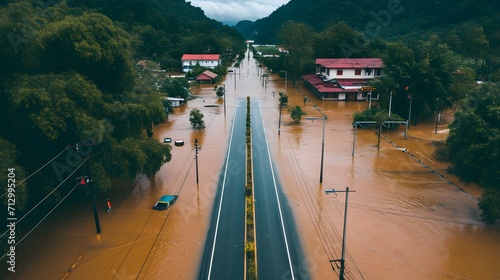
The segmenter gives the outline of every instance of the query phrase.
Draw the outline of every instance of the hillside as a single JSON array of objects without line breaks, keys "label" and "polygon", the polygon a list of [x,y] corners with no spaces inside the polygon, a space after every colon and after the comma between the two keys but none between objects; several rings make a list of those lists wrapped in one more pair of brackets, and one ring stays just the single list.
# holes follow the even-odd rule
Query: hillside
[{"label": "hillside", "polygon": [[141,39],[136,49],[136,56],[149,57],[156,57],[166,67],[178,67],[180,59],[183,53],[216,53],[223,54],[227,48],[236,52],[244,50],[245,46],[242,36],[234,29],[207,17],[201,9],[183,0],[145,0],[141,1],[135,0],[94,0],[86,1],[68,0],[68,5],[75,10],[94,11],[101,13],[121,24],[124,29]]},{"label": "hillside", "polygon": [[435,33],[443,35],[462,29],[471,24],[482,26],[490,41],[494,38],[497,46],[500,40],[498,28],[500,21],[498,15],[500,11],[499,1],[473,0],[456,2],[451,0],[435,1],[426,0],[422,1],[408,0],[397,1],[393,0],[389,1],[385,0],[358,1],[354,0],[347,1],[329,0],[310,1],[306,0],[292,0],[287,4],[281,7],[267,17],[256,21],[251,24],[246,23],[239,23],[234,27],[247,39],[251,39],[263,43],[279,43],[279,39],[276,34],[282,24],[289,20],[306,23],[318,32],[330,23],[343,21],[363,33],[365,37],[381,37],[386,39],[427,37],[429,33]]}]

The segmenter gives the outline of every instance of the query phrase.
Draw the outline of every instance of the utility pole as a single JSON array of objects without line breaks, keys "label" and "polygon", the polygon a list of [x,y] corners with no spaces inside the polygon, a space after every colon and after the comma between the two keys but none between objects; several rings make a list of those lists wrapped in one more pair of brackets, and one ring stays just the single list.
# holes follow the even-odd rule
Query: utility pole
[{"label": "utility pole", "polygon": [[369,94],[369,109],[371,109],[372,97],[372,91],[370,91]]},{"label": "utility pole", "polygon": [[392,100],[392,91],[390,91],[390,95],[389,106],[389,111],[388,115],[390,119],[391,114]]},{"label": "utility pole", "polygon": [[439,120],[439,111],[440,113],[438,102],[439,104],[439,96],[436,100],[436,104],[437,110],[436,117],[435,132],[436,134],[437,132]]},{"label": "utility pole", "polygon": [[198,153],[199,149],[198,144],[198,140],[196,137],[194,142],[195,148],[195,153],[196,169],[196,180],[197,184],[199,183],[198,168]]},{"label": "utility pole", "polygon": [[345,205],[344,220],[343,230],[342,247],[342,255],[340,260],[332,260],[335,261],[340,261],[340,269],[339,278],[340,280],[344,280],[345,268],[345,255],[346,225],[347,218],[348,202],[348,193],[351,192],[356,192],[353,190],[349,191],[349,187],[346,187],[346,190],[337,190],[333,189],[331,190],[326,190],[325,193],[327,194],[331,193],[344,192],[346,193]]},{"label": "utility pole", "polygon": [[224,98],[223,103],[224,101],[224,117],[226,117],[226,89],[225,84],[223,84],[223,88]]},{"label": "utility pole", "polygon": [[96,229],[96,233],[101,233],[100,225],[99,220],[96,203],[95,198],[95,192],[90,179],[88,179],[88,176],[83,176],[81,177],[77,177],[76,180],[77,184],[81,186],[88,186],[91,195],[91,199],[93,208],[94,217]]},{"label": "utility pole", "polygon": [[411,114],[412,100],[412,96],[413,95],[409,94],[410,103],[409,104],[409,108],[408,123],[408,131],[409,129],[411,124],[410,120],[411,118]]},{"label": "utility pole", "polygon": [[[95,198],[95,193],[94,189],[92,185],[92,180],[87,177],[89,176],[83,176],[81,177],[77,177],[76,179],[76,183],[81,186],[88,186],[90,192],[93,209],[94,219],[96,228],[96,232],[97,234],[101,233],[100,225]],[[78,143],[76,145],[76,151],[79,156],[81,155]],[[88,162],[87,165],[88,167]]]},{"label": "utility pole", "polygon": [[306,120],[323,120],[322,140],[321,158],[320,173],[320,183],[322,183],[323,177],[323,172],[324,154],[324,150],[325,136],[325,132],[326,116],[320,109],[317,105],[315,105],[316,109],[323,115],[321,118],[315,117],[306,117]]},{"label": "utility pole", "polygon": [[278,131],[278,135],[280,135],[281,119],[282,111],[282,107],[283,106],[279,105],[279,122]]}]

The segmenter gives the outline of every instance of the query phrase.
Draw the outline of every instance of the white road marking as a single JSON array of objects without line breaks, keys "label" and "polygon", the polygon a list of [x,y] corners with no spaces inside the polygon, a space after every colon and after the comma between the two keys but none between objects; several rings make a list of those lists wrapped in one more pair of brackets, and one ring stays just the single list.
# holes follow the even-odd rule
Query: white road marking
[{"label": "white road marking", "polygon": [[227,175],[228,163],[230,155],[233,136],[235,123],[236,121],[236,115],[235,115],[232,126],[231,131],[228,153],[226,157],[226,161],[225,165],[224,176],[222,184],[221,196],[220,200],[219,205],[215,230],[212,251],[210,259],[210,263],[209,267],[208,278],[206,279],[210,279],[211,275],[212,268],[215,250],[215,247],[217,238],[218,230],[220,219],[222,205],[222,201],[224,196],[225,184]]},{"label": "white road marking", "polygon": [[[275,191],[277,201],[281,224],[284,236],[285,244],[286,247],[288,260],[291,273],[292,280],[296,279],[295,278],[293,270],[293,267],[290,255],[289,247],[287,237],[286,231],[284,225],[283,217],[281,207],[280,200],[278,194],[276,180],[272,163],[267,138],[265,131],[265,128],[263,118],[261,118],[262,122],[262,126],[264,130],[264,135],[268,157],[270,163],[271,171],[273,179],[273,183]],[[260,101],[259,103],[258,101],[259,107],[259,111],[261,111]]]}]

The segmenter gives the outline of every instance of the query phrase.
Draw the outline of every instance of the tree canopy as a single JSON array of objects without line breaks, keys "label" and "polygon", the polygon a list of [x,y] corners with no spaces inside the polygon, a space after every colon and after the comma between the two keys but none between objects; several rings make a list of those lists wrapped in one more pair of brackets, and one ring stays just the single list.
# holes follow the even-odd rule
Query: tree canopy
[{"label": "tree canopy", "polygon": [[201,111],[195,108],[191,110],[189,116],[189,120],[194,130],[195,129],[201,129],[205,127],[204,121],[203,118],[204,116],[202,112],[201,114]]},{"label": "tree canopy", "polygon": [[[164,163],[171,160],[170,147],[150,138],[152,124],[164,122],[166,115],[161,96],[157,90],[144,85],[133,65],[134,37],[111,19],[100,13],[74,10],[63,4],[56,3],[44,8],[34,6],[28,1],[17,1],[0,7],[0,35],[7,39],[0,42],[0,58],[10,67],[1,67],[0,88],[0,140],[0,149],[4,163],[16,168],[20,178],[33,173],[46,163],[52,163],[19,187],[19,212],[26,205],[33,205],[48,193],[76,168],[91,175],[98,190],[107,191],[111,186],[111,179],[132,180],[138,174],[154,175]],[[85,155],[77,153],[78,147],[91,147],[92,153]],[[85,157],[90,157],[85,167],[78,167]],[[57,202],[56,195],[46,202]]]},{"label": "tree canopy", "polygon": [[493,222],[500,217],[500,188],[498,182],[498,178],[500,178],[500,168],[498,164],[500,160],[500,92],[498,84],[486,83],[471,92],[461,102],[462,110],[455,114],[455,120],[450,125],[450,134],[447,140],[449,147],[449,157],[452,163],[451,167],[451,171],[459,176],[464,182],[475,182],[480,184],[485,190],[479,205],[483,211],[482,218],[488,222]]}]

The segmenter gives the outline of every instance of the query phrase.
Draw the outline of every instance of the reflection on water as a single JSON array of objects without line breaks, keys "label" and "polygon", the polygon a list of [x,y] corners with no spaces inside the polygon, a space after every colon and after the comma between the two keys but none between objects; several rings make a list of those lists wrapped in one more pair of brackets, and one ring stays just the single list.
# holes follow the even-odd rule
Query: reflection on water
[{"label": "reflection on water", "polygon": [[[447,139],[447,123],[451,122],[452,112],[447,113],[436,134],[433,121],[409,128],[407,141],[403,136],[403,129],[383,132],[396,146],[382,138],[378,149],[375,130],[358,129],[354,158],[352,154],[354,134],[351,122],[353,114],[366,108],[369,104],[361,102],[322,101],[302,87],[294,88],[290,80],[285,92],[289,95],[289,106],[300,105],[310,118],[326,116],[323,184],[319,184],[323,120],[302,120],[300,124],[293,124],[288,111],[284,108],[281,131],[278,136],[278,97],[271,92],[284,92],[284,80],[272,74],[264,84],[253,61],[244,61],[236,76],[229,75],[226,80],[226,116],[224,116],[223,99],[217,98],[212,85],[202,86],[192,92],[200,97],[176,109],[165,123],[155,128],[154,137],[160,141],[165,137],[185,140],[185,146],[172,147],[172,161],[164,165],[154,178],[139,176],[133,186],[119,186],[124,192],[115,190],[112,196],[114,206],[112,213],[106,213],[102,196],[99,208],[102,233],[96,236],[89,199],[82,191],[71,197],[18,248],[18,272],[4,277],[6,271],[2,271],[2,279],[166,279],[195,279],[201,258],[214,197],[226,149],[236,102],[249,96],[260,101],[271,151],[289,202],[294,212],[306,255],[307,269],[314,279],[330,279],[338,277],[338,262],[328,262],[340,259],[345,195],[326,195],[323,191],[334,188],[340,190],[348,186],[355,191],[349,195],[346,247],[347,279],[500,279],[500,242],[498,226],[485,226],[480,220],[477,199],[481,192],[476,185],[462,185],[457,178],[446,173],[447,164],[434,159],[435,143]],[[179,199],[170,210],[158,212],[150,209],[159,196],[170,193],[179,194]],[[188,114],[193,107],[204,113],[206,129],[195,131],[191,128]],[[195,184],[194,139],[199,139],[199,184]],[[304,94],[311,101],[304,104]],[[207,103],[220,105],[206,107]]]}]

